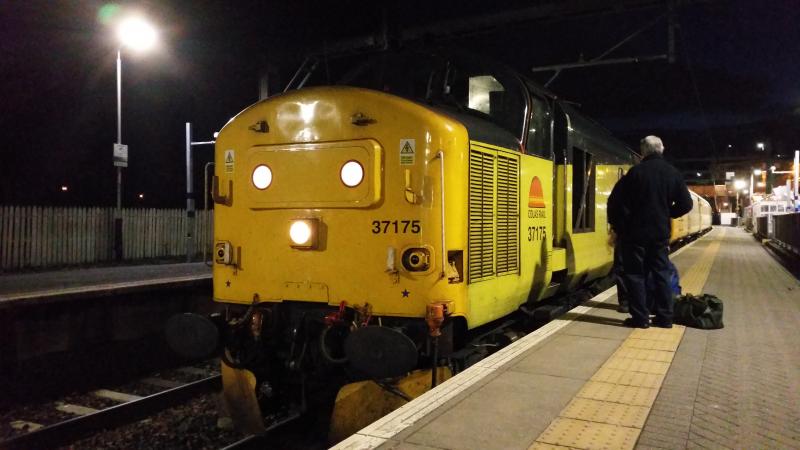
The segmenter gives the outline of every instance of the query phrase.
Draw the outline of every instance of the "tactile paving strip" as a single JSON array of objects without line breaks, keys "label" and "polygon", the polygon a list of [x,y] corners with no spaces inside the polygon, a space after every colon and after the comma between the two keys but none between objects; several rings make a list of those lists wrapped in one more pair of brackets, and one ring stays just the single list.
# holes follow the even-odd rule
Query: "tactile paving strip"
[{"label": "tactile paving strip", "polygon": [[[537,439],[529,449],[630,449],[634,447],[685,331],[681,325],[668,329],[654,328],[633,330],[619,348],[582,388],[571,402]],[[700,293],[707,279],[720,245],[720,240],[725,234],[724,228],[718,237],[710,243],[682,281],[684,292],[695,294]]]},{"label": "tactile paving strip", "polygon": [[542,442],[582,449],[607,449],[611,450],[622,449],[632,449],[636,442],[640,429],[633,428],[559,417],[551,423],[538,439]]},{"label": "tactile paving strip", "polygon": [[651,388],[658,388],[663,381],[664,375],[642,373],[638,372],[632,372],[621,370],[601,367],[590,380],[595,381],[609,383],[620,385],[633,386]]},{"label": "tactile paving strip", "polygon": [[587,399],[578,397],[572,400],[565,410],[561,414],[562,417],[629,427],[642,428],[646,420],[649,410],[647,407],[631,405]]},{"label": "tactile paving strip", "polygon": [[624,347],[620,347],[615,354],[616,357],[642,360],[663,362],[670,363],[674,357],[674,352],[664,351],[644,351],[640,349]]}]

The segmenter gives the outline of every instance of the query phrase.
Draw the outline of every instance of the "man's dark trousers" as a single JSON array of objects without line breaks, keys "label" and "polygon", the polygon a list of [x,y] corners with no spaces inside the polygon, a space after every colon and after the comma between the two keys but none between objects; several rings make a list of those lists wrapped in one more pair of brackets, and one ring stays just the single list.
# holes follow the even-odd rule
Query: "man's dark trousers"
[{"label": "man's dark trousers", "polygon": [[624,272],[624,267],[622,261],[622,250],[620,245],[618,242],[614,248],[614,261],[612,271],[615,283],[617,287],[617,297],[618,303],[622,311],[620,312],[627,312],[628,308],[628,293],[623,276]]},{"label": "man's dark trousers", "polygon": [[622,259],[624,269],[623,278],[628,291],[629,311],[635,324],[645,324],[649,322],[650,311],[648,310],[646,281],[649,273],[651,278],[652,299],[655,319],[660,325],[672,324],[673,316],[673,301],[670,286],[671,273],[668,256],[669,248],[667,242],[657,242],[644,244],[635,242],[622,242]]}]

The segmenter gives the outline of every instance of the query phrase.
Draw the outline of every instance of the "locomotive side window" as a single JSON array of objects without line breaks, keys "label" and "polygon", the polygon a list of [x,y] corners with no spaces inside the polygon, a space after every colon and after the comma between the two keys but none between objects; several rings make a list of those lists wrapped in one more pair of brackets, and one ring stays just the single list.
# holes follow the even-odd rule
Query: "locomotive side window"
[{"label": "locomotive side window", "polygon": [[551,158],[550,137],[551,127],[551,115],[550,108],[547,102],[542,98],[532,95],[531,98],[532,109],[528,129],[527,153],[549,159]]},{"label": "locomotive side window", "polygon": [[573,147],[572,198],[573,232],[587,232],[594,231],[595,225],[595,191],[596,179],[595,162],[592,154],[586,151]]}]

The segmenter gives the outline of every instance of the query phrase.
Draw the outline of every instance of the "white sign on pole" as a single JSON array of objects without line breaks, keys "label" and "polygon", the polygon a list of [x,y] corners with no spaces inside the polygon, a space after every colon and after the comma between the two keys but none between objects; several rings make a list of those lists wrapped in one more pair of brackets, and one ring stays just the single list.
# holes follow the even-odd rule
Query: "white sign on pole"
[{"label": "white sign on pole", "polygon": [[128,146],[121,144],[114,144],[113,157],[113,165],[121,167],[128,167]]},{"label": "white sign on pole", "polygon": [[735,174],[734,172],[726,172],[726,180],[730,180],[734,178]]}]

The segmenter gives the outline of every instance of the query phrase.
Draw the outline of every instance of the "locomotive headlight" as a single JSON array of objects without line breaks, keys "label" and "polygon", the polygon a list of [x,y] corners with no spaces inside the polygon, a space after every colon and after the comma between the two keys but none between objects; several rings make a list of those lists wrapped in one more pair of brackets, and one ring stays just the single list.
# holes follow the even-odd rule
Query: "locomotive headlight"
[{"label": "locomotive headlight", "polygon": [[364,177],[364,168],[356,161],[352,160],[345,163],[340,170],[340,178],[345,185],[349,187],[356,187],[361,183]]},{"label": "locomotive headlight", "polygon": [[289,229],[290,245],[294,248],[311,249],[316,248],[317,244],[318,219],[298,219],[292,221]]},{"label": "locomotive headlight", "polygon": [[254,170],[252,174],[252,181],[254,185],[257,189],[263,190],[270,186],[272,179],[272,174],[271,170],[268,166],[264,165],[258,165]]}]

